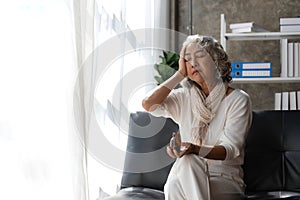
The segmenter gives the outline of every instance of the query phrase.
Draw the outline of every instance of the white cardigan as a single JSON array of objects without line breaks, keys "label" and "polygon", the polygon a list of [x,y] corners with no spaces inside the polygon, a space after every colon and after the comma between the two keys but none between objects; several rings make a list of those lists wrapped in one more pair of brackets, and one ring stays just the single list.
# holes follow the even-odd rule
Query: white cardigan
[{"label": "white cardigan", "polygon": [[[226,158],[224,161],[218,160],[207,160],[208,170],[211,175],[226,175],[232,177],[237,181],[242,182],[243,176],[243,172],[241,166],[244,160],[244,144],[251,124],[252,116],[252,111],[250,98],[243,90],[235,89],[227,96],[223,100],[214,118],[211,122],[206,137],[202,143],[206,145],[222,145],[226,150]],[[191,142],[191,132],[190,130],[198,125],[198,121],[196,121],[192,111],[190,94],[191,90],[189,88],[183,87],[172,91],[162,104],[157,107],[151,114],[158,116],[170,117],[176,122],[178,123],[182,141]]]}]

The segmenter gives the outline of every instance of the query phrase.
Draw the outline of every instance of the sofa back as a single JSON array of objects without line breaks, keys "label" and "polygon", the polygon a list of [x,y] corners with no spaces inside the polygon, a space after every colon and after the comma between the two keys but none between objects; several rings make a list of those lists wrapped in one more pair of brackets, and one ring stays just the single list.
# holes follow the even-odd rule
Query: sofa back
[{"label": "sofa back", "polygon": [[166,146],[168,145],[174,131],[178,131],[178,125],[170,119],[168,119],[161,117],[155,117],[146,112],[138,112],[136,113],[131,113],[130,118],[128,139],[124,170],[121,183],[121,188],[132,187],[144,187],[161,190],[162,191],[170,170],[175,160],[169,157],[166,152]]},{"label": "sofa back", "polygon": [[275,111],[254,111],[252,125],[246,142],[244,166],[244,179],[247,186],[246,189],[247,192],[268,191],[300,191],[300,111]]},{"label": "sofa back", "polygon": [[[253,116],[252,125],[246,141],[245,152],[245,158],[243,167],[244,171],[244,180],[247,186],[246,192],[285,191],[300,191],[300,111],[273,111],[253,111]],[[170,119],[166,119],[162,117],[154,117],[146,112],[137,112],[130,115],[129,133],[125,163],[121,186],[123,188],[135,186],[136,187],[144,187],[162,190],[174,160],[167,155],[165,149],[168,144],[173,132],[178,130],[178,126]],[[170,163],[164,167],[151,170],[152,167],[145,171],[145,166],[152,166],[161,162]],[[157,158],[150,157],[147,160],[147,155],[160,150],[160,154],[156,154]],[[141,166],[140,161],[144,154],[146,158]]]}]

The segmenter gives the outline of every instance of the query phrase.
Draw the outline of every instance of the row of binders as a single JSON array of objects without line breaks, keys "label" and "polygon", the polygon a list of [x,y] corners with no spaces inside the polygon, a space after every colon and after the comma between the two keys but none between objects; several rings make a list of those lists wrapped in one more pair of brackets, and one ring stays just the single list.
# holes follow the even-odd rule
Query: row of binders
[{"label": "row of binders", "polygon": [[275,110],[300,110],[300,91],[289,91],[291,92],[287,92],[275,93]]},{"label": "row of binders", "polygon": [[265,78],[272,77],[272,63],[270,62],[232,62],[231,65],[232,69],[231,76],[234,78]]},{"label": "row of binders", "polygon": [[280,18],[280,32],[300,32],[300,17],[295,17],[293,18]]},{"label": "row of binders", "polygon": [[288,39],[282,39],[281,42],[281,77],[300,77],[300,43],[296,42],[288,42]]},{"label": "row of binders", "polygon": [[[288,42],[288,39],[282,39],[281,42],[281,77],[300,77],[300,44],[296,42]],[[280,32],[300,32],[300,17],[294,17],[292,18],[280,18]]]}]

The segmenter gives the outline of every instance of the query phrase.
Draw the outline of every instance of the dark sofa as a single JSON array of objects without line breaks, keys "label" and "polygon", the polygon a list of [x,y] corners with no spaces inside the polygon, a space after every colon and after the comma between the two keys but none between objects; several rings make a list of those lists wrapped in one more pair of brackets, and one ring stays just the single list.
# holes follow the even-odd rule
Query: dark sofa
[{"label": "dark sofa", "polygon": [[[253,122],[246,143],[244,167],[244,180],[247,186],[245,197],[238,197],[235,199],[253,199],[257,200],[280,199],[300,200],[300,111],[253,111]],[[128,144],[123,175],[121,185],[121,189],[117,195],[107,198],[107,200],[139,199],[144,200],[164,199],[163,188],[173,161],[165,152],[165,148],[171,138],[172,132],[178,130],[178,126],[171,119],[159,118],[153,116],[145,112],[139,112],[131,114],[130,119]],[[139,155],[145,155],[146,159],[143,160],[144,165],[138,165],[139,157],[131,153],[136,153]],[[148,135],[151,137],[139,137],[142,131],[144,136]],[[146,171],[145,166],[151,166]],[[158,153],[152,155],[151,152],[160,152]],[[148,162],[147,155],[151,154]],[[152,166],[153,170],[150,170]]]}]

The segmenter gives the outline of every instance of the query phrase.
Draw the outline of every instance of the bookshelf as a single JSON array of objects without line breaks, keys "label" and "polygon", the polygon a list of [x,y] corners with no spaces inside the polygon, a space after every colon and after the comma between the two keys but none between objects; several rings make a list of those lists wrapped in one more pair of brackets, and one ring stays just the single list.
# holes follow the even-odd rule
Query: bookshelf
[{"label": "bookshelf", "polygon": [[300,77],[272,77],[268,78],[233,78],[233,82],[231,83],[300,83]]},{"label": "bookshelf", "polygon": [[255,33],[224,33],[224,38],[225,36],[226,40],[278,40],[287,38],[288,39],[298,39],[300,36],[300,32],[257,32]]},{"label": "bookshelf", "polygon": [[[291,39],[299,39],[300,37],[300,32],[271,32],[239,33],[227,33],[226,30],[226,22],[224,14],[221,14],[221,26],[220,37],[220,41],[224,49],[226,50],[226,44],[227,40],[235,40],[239,41],[254,40],[272,40]],[[268,78],[233,78],[233,83],[296,83],[300,82],[300,77],[272,77]]]}]

